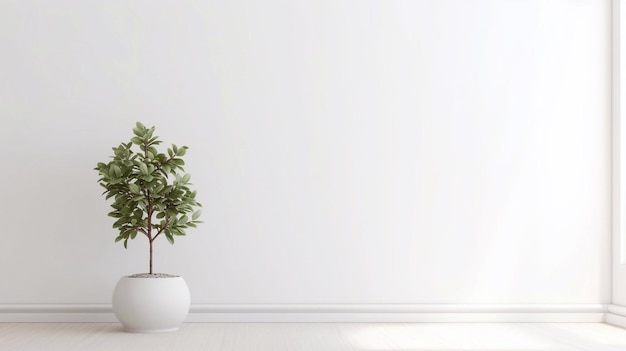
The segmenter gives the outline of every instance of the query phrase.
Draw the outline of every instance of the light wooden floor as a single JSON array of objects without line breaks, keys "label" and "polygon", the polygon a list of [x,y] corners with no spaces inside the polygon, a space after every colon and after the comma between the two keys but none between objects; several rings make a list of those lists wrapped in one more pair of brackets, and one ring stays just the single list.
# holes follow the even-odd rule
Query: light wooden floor
[{"label": "light wooden floor", "polygon": [[404,323],[187,323],[178,332],[161,334],[133,334],[123,332],[119,324],[107,323],[0,323],[0,351],[23,350],[67,351],[78,350],[152,351],[167,350],[185,351],[204,350],[249,350],[262,351],[301,350],[320,351],[343,350],[399,351],[418,350],[448,351],[457,350],[503,351],[553,351],[570,350],[611,351],[626,350],[626,329],[598,323],[439,323],[435,324],[425,323],[408,324]]}]

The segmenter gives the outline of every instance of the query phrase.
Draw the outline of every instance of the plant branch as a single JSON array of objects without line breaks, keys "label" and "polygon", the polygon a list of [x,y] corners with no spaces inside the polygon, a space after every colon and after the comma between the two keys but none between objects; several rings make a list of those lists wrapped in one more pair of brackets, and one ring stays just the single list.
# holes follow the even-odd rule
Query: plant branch
[{"label": "plant branch", "polygon": [[161,164],[157,165],[156,170],[156,171],[160,171],[165,175],[167,175],[166,172],[163,171],[162,166],[167,164],[173,159],[177,156],[176,155],[174,152],[166,161]]},{"label": "plant branch", "polygon": [[166,220],[165,224],[160,228],[152,240],[156,239],[164,230],[168,228],[172,218],[170,217],[169,216]]},{"label": "plant branch", "polygon": [[136,226],[131,228],[132,229],[142,233],[146,235],[148,234],[144,227],[140,227]]}]

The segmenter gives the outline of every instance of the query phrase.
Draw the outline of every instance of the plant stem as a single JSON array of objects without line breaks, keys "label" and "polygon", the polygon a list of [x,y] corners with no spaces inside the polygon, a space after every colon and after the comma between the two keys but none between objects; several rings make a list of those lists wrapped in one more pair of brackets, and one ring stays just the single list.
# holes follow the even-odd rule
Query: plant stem
[{"label": "plant stem", "polygon": [[153,241],[151,240],[149,241],[150,247],[150,255],[149,270],[149,274],[153,274]]},{"label": "plant stem", "polygon": [[[153,213],[152,200],[150,192],[146,189],[145,195],[147,203],[147,230],[150,248],[149,247],[150,252],[149,259],[149,274],[153,274],[153,242],[156,237],[152,237],[152,219]],[[148,144],[144,142],[144,161],[148,159]]]}]

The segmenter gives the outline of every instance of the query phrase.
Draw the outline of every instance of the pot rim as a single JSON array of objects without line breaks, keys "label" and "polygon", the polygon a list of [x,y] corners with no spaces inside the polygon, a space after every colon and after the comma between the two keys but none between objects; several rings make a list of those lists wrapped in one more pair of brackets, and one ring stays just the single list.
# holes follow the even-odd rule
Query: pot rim
[{"label": "pot rim", "polygon": [[160,279],[179,278],[183,278],[179,275],[177,275],[165,273],[155,273],[151,274],[147,273],[135,273],[137,274],[128,275],[121,277],[123,278],[138,279]]}]

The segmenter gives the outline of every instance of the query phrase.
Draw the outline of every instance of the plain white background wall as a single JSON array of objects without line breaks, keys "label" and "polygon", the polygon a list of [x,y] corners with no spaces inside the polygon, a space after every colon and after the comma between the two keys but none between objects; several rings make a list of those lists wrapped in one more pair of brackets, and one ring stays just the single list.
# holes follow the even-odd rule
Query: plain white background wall
[{"label": "plain white background wall", "polygon": [[622,52],[626,47],[622,42],[626,41],[626,37],[623,33],[626,26],[626,9],[620,0],[614,0],[612,4],[613,20],[613,50],[612,54],[613,60],[613,120],[613,181],[613,235],[612,300],[613,304],[624,306],[626,302],[626,264],[626,244],[623,239],[624,217],[623,213],[626,207],[623,203],[626,198],[623,193],[626,173],[623,169],[626,164],[626,154],[623,150],[626,143],[623,139],[626,135],[626,123],[621,122],[621,106],[626,106],[626,91],[620,87],[626,86],[626,80],[624,75],[626,71],[626,57]]},{"label": "plain white background wall", "polygon": [[147,270],[147,243],[139,237],[127,250],[112,241],[116,236],[93,166],[109,156],[111,147],[130,138],[135,120],[156,126],[164,142],[188,145],[187,166],[204,206],[203,225],[171,247],[165,240],[156,246],[156,270],[184,275],[196,303],[609,303],[610,294],[610,2],[597,0],[561,1],[277,1],[4,1],[0,2],[0,244],[0,303],[109,303],[112,289],[119,276]]}]

